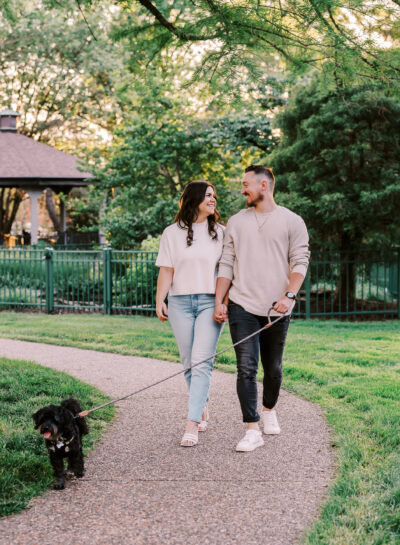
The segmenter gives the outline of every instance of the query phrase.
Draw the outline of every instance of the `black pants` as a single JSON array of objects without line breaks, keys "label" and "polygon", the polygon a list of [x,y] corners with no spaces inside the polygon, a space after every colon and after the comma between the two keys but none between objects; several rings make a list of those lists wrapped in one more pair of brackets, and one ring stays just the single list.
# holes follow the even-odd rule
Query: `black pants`
[{"label": "black pants", "polygon": [[[259,353],[261,353],[261,359],[264,371],[263,388],[263,406],[269,409],[274,407],[278,399],[282,378],[282,359],[285,342],[291,316],[286,316],[270,328],[253,337],[247,341],[238,345],[235,349],[237,362],[237,391],[243,415],[243,422],[258,422],[260,418],[257,410],[257,376]],[[229,301],[228,310],[229,323],[232,340],[235,343],[259,329],[267,323],[267,317],[254,315],[248,312],[236,303]]]}]

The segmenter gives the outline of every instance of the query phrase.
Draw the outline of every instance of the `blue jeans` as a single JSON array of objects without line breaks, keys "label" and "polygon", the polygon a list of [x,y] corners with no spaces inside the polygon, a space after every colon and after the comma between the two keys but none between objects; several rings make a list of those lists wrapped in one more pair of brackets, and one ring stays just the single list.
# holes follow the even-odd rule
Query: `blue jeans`
[{"label": "blue jeans", "polygon": [[187,419],[200,423],[203,410],[208,399],[213,363],[212,358],[193,368],[194,364],[214,354],[223,325],[218,323],[213,319],[215,296],[210,294],[198,294],[194,295],[168,296],[168,315],[171,326],[178,345],[180,356],[184,369],[184,375],[189,391],[189,406]]}]

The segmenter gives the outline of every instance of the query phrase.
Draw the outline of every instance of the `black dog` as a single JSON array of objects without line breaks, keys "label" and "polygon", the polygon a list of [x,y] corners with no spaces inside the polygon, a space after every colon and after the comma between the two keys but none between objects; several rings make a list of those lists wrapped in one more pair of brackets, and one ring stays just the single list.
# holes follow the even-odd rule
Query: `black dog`
[{"label": "black dog", "polygon": [[[78,400],[72,398],[62,401],[60,406],[52,405],[47,406],[34,413],[32,417],[35,423],[35,427],[44,437],[56,480],[54,487],[56,489],[61,489],[65,488],[65,476],[73,474],[80,479],[84,474],[84,463],[82,449],[82,441],[81,436],[88,433],[88,429],[85,419],[80,417],[74,418],[81,410]],[[67,472],[65,472],[64,463],[64,457],[68,460]]]}]

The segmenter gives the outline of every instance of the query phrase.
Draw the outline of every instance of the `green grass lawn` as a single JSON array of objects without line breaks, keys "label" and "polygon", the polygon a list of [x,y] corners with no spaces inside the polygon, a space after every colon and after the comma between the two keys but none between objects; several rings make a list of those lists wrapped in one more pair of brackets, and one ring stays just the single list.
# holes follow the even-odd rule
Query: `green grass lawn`
[{"label": "green grass lawn", "polygon": [[[32,497],[41,494],[54,483],[53,473],[43,438],[35,429],[31,415],[39,409],[51,403],[59,404],[61,400],[73,395],[81,401],[84,408],[92,407],[109,399],[95,388],[68,375],[36,364],[22,361],[0,358],[0,516],[10,515],[23,509]],[[96,443],[115,411],[111,406],[107,409],[94,413],[89,422],[89,433],[83,440],[85,454]]]},{"label": "green grass lawn", "polygon": [[[304,541],[308,544],[347,545],[398,545],[400,536],[400,322],[343,323],[335,321],[297,321],[292,322],[288,337],[284,365],[284,388],[318,404],[325,409],[337,455],[336,476],[320,517]],[[1,312],[0,317],[0,336],[12,338],[172,360],[179,359],[172,333],[168,324],[161,324],[156,318],[91,315],[52,315]],[[235,371],[234,351],[229,351],[218,358],[217,367],[229,371]],[[220,349],[230,344],[229,329],[225,328],[219,345]]]}]

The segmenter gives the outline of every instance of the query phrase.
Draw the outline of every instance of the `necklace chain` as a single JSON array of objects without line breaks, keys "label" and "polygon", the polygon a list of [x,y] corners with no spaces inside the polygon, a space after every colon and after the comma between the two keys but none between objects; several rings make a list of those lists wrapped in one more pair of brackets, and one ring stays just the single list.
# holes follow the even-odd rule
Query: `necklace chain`
[{"label": "necklace chain", "polygon": [[253,209],[255,218],[257,225],[259,234],[260,233],[262,233],[262,228],[271,216],[272,212],[268,213],[268,214],[264,221],[263,221],[260,226],[258,219],[257,218],[257,212],[256,214],[254,207]]}]

